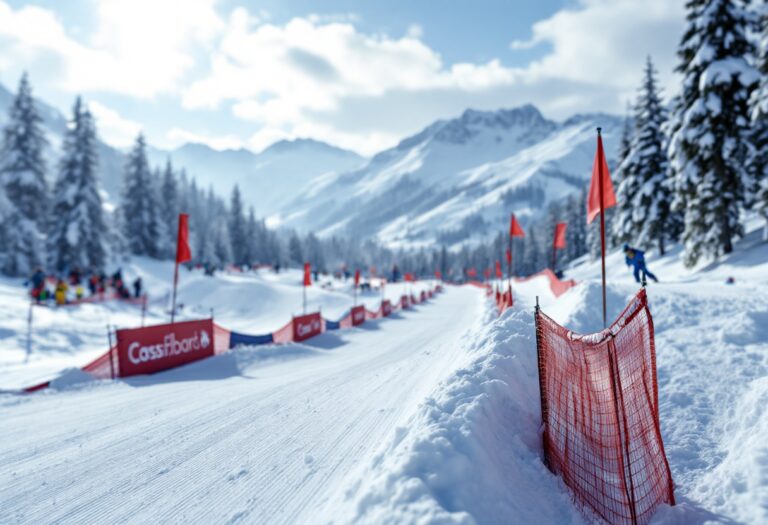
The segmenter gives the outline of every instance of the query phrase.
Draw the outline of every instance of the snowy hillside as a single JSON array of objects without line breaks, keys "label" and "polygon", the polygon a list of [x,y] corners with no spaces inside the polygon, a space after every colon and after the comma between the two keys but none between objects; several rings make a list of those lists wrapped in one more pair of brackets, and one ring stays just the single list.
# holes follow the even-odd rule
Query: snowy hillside
[{"label": "snowy hillside", "polygon": [[437,242],[451,245],[464,242],[471,234],[474,240],[496,233],[498,225],[506,223],[510,210],[516,213],[524,220],[545,207],[547,203],[581,189],[590,174],[594,152],[595,127],[602,126],[609,159],[615,151],[621,129],[621,119],[607,115],[577,115],[561,123],[548,120],[533,106],[527,105],[515,109],[487,112],[467,110],[458,118],[434,123],[418,134],[403,140],[398,146],[375,155],[363,169],[320,179],[283,210],[281,218],[286,224],[313,228],[325,234],[345,233],[362,236],[374,236],[389,246],[421,246]]},{"label": "snowy hillside", "polygon": [[170,152],[150,148],[149,159],[153,164],[163,165],[169,157],[177,168],[185,168],[189,174],[193,175],[201,186],[213,185],[217,190],[226,194],[235,184],[239,184],[245,203],[254,206],[258,215],[266,217],[278,212],[303,188],[310,186],[313,180],[356,169],[363,164],[364,159],[356,154],[315,140],[302,139],[290,141],[279,141],[257,154],[245,149],[218,151],[201,144],[186,144]]},{"label": "snowy hillside", "polygon": [[[4,344],[0,360],[0,390],[18,388],[48,380],[64,369],[82,366],[108,349],[107,325],[117,328],[140,326],[142,312],[139,306],[114,302],[81,305],[62,308],[33,307],[31,344],[29,357],[27,324],[30,305],[28,297],[18,279],[0,278],[0,335]],[[177,301],[182,308],[179,319],[207,318],[213,313],[217,322],[230,329],[252,334],[267,333],[282,327],[292,316],[300,314],[302,307],[301,271],[289,270],[277,274],[263,269],[255,274],[221,273],[214,277],[204,276],[201,270],[189,271],[182,270]],[[173,264],[141,258],[122,267],[124,276],[128,283],[140,276],[149,295],[146,324],[158,324],[167,322]],[[322,277],[320,283],[307,291],[307,307],[309,311],[320,311],[330,320],[341,318],[352,305],[351,281],[340,281]],[[377,291],[360,292],[359,301],[373,310],[378,309],[381,294]],[[385,297],[395,302],[406,289],[405,285],[396,283],[385,286]],[[407,288],[417,293],[429,285],[425,282]]]},{"label": "snowy hillside", "polygon": [[[581,283],[556,300],[543,278],[515,284],[516,306],[497,318],[494,305],[475,287],[451,287],[428,303],[357,329],[325,334],[305,343],[244,348],[166,372],[113,381],[90,381],[81,373],[66,372],[45,392],[25,396],[0,394],[0,437],[6,446],[0,460],[0,523],[105,521],[184,521],[244,523],[542,523],[585,524],[562,482],[542,464],[536,356],[532,309],[538,295],[544,312],[576,331],[600,329],[599,265],[584,261],[567,272]],[[764,523],[767,519],[766,431],[768,385],[768,248],[753,222],[748,235],[727,259],[689,271],[682,267],[677,250],[661,259],[649,253],[649,266],[662,281],[647,288],[656,334],[661,429],[674,479],[678,506],[660,508],[652,522],[656,525],[691,523]],[[106,347],[105,323],[129,326],[140,322],[135,307],[99,306],[36,310],[32,357],[25,363],[25,300],[16,281],[5,280],[0,288],[3,297],[0,330],[4,343],[0,384],[13,387],[83,363]],[[222,274],[213,278],[184,271],[181,296],[186,317],[213,313],[222,325],[245,330],[272,329],[300,305],[300,273]],[[150,307],[149,322],[163,320],[170,265],[141,260],[125,269],[128,277],[141,273],[156,300]],[[638,289],[618,252],[608,257],[609,315],[614,317]],[[313,286],[309,302],[331,318],[350,306],[349,284],[328,280],[327,287]],[[397,298],[403,285],[390,285],[386,295]],[[374,306],[380,297],[374,291],[362,300]]]}]

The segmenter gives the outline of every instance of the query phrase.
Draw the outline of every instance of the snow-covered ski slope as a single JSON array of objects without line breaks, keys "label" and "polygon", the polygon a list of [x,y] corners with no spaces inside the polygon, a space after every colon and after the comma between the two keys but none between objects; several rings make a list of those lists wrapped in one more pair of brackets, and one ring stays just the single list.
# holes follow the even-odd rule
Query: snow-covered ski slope
[{"label": "snow-covered ski slope", "polygon": [[[85,382],[80,374],[65,374],[46,392],[26,396],[0,395],[0,523],[100,523],[105,522],[238,523],[585,523],[559,479],[551,475],[541,462],[539,404],[532,308],[537,294],[546,313],[582,333],[600,328],[599,264],[584,262],[568,272],[582,283],[556,301],[541,278],[515,285],[516,306],[499,317],[479,289],[450,287],[430,302],[386,320],[365,323],[361,328],[327,334],[302,344],[245,348],[161,374],[115,381]],[[768,247],[754,230],[727,259],[690,272],[682,268],[675,252],[661,259],[650,253],[649,266],[663,282],[649,284],[648,293],[655,324],[662,433],[676,486],[677,508],[660,508],[652,523],[767,523],[768,513]],[[186,286],[197,278],[227,292],[263,286],[273,292],[275,305],[285,301],[286,315],[300,302],[299,276],[221,276],[214,279],[185,274]],[[249,302],[199,288],[187,290],[187,315],[200,314],[212,306],[232,323],[248,312]],[[610,315],[615,315],[637,288],[618,253],[608,257]],[[337,283],[334,290],[315,289],[312,298],[330,318],[347,308],[350,291]],[[3,318],[6,342],[21,336]],[[144,261],[135,267],[150,276],[155,271]],[[76,325],[64,342],[85,328]]]},{"label": "snow-covered ski slope", "polygon": [[[49,380],[63,369],[82,366],[105,352],[109,347],[107,324],[114,328],[131,328],[141,326],[142,311],[139,306],[116,302],[60,308],[33,307],[31,343],[29,355],[27,323],[30,306],[29,299],[18,280],[0,279],[0,339],[4,348],[0,352],[0,390],[20,388]],[[267,333],[282,327],[291,317],[302,313],[302,273],[297,270],[282,271],[278,275],[268,270],[260,270],[255,274],[219,273],[213,278],[205,276],[202,272],[181,270],[177,303],[184,306],[178,319],[193,319],[206,318],[213,314],[217,323],[229,329],[251,334]],[[129,283],[137,276],[141,276],[150,299],[145,322],[149,324],[165,323],[169,320],[170,284],[173,273],[173,264],[139,258],[123,267],[124,276]],[[307,311],[320,311],[328,319],[337,320],[352,306],[351,279],[345,282],[321,277],[320,282],[307,289]],[[386,285],[384,295],[394,303],[405,293],[411,291],[415,294],[430,287],[433,283],[419,282],[409,286],[399,283]],[[382,296],[377,290],[359,294],[359,301],[372,310],[377,310]]]}]

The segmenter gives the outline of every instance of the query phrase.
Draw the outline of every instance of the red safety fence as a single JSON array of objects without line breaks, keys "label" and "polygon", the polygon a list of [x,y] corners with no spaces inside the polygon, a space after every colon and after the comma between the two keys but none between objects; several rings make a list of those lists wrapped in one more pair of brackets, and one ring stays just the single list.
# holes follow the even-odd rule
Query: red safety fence
[{"label": "red safety fence", "polygon": [[175,367],[214,355],[214,324],[212,319],[189,321],[131,329],[116,330],[119,377],[153,373]]},{"label": "red safety fence", "polygon": [[350,311],[345,317],[341,319],[340,324],[340,328],[348,328],[359,325],[364,323],[366,319],[366,308],[362,305],[358,305],[353,307],[352,307]]},{"label": "red safety fence", "polygon": [[649,522],[656,508],[663,503],[674,505],[673,483],[660,432],[653,322],[648,306],[645,290],[641,290],[611,327],[599,333],[588,335],[576,334],[561,326],[536,308],[536,328],[545,462],[553,472],[561,476],[578,501],[610,524],[644,524]]},{"label": "red safety fence", "polygon": [[[81,369],[98,379],[106,379],[158,372],[224,352],[239,345],[301,342],[326,332],[326,321],[319,312],[294,317],[286,325],[274,332],[255,336],[233,332],[214,323],[212,319],[179,322],[132,329],[116,330],[117,344]],[[350,311],[337,325],[345,328],[360,325],[368,319],[379,319],[401,309],[410,307],[409,296],[403,295],[400,302],[394,305],[388,300],[383,300],[378,310],[373,313],[361,305],[353,307]],[[33,392],[50,387],[50,380],[24,389],[23,392]],[[443,289],[437,286],[435,292]]]},{"label": "red safety fence", "polygon": [[515,282],[525,282],[538,277],[544,277],[549,280],[550,288],[555,297],[559,297],[577,284],[576,280],[560,280],[551,269],[547,268],[535,274],[525,278],[515,278]]},{"label": "red safety fence", "polygon": [[408,296],[404,295],[402,297],[401,295],[400,308],[402,309],[406,309],[410,307],[410,299]]}]

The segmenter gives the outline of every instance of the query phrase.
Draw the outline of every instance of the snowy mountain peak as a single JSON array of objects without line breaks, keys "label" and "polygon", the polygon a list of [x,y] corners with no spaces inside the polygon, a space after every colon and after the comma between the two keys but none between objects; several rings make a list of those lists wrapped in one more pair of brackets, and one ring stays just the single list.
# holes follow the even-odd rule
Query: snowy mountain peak
[{"label": "snowy mountain peak", "polygon": [[535,106],[528,104],[516,108],[487,111],[468,109],[454,119],[436,121],[418,133],[403,140],[395,147],[377,154],[363,168],[332,178],[319,179],[285,207],[280,218],[287,224],[328,234],[351,234],[359,237],[374,236],[389,246],[416,247],[440,243],[459,245],[471,237],[476,240],[485,235],[494,235],[513,209],[523,220],[543,212],[549,202],[563,198],[586,185],[594,152],[594,126],[602,126],[608,158],[612,158],[622,121],[619,117],[600,114],[576,115],[562,124],[546,119]]},{"label": "snowy mountain peak", "polygon": [[288,154],[312,152],[324,154],[335,154],[345,157],[355,157],[362,161],[362,157],[351,151],[340,148],[315,139],[305,138],[299,138],[297,139],[285,139],[276,142],[264,149],[260,154]]}]

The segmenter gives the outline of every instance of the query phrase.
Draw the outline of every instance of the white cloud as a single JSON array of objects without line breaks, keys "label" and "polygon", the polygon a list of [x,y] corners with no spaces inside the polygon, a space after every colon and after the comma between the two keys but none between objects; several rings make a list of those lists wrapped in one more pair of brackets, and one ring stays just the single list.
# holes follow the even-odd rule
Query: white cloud
[{"label": "white cloud", "polygon": [[[435,120],[460,113],[464,108],[493,109],[533,102],[550,117],[561,118],[577,112],[600,111],[623,113],[626,100],[634,97],[647,53],[653,55],[668,95],[673,94],[675,51],[684,19],[684,0],[582,0],[533,25],[531,39],[511,41],[509,53],[542,46],[546,54],[525,67],[506,67],[504,55],[484,63],[448,63],[423,41],[423,29],[415,23],[400,37],[360,32],[356,14],[310,15],[281,24],[271,23],[269,13],[239,7],[223,15],[215,0],[92,0],[96,31],[74,37],[51,10],[30,6],[15,9],[0,0],[0,73],[18,74],[21,68],[30,69],[36,82],[47,82],[68,93],[102,91],[146,99],[166,94],[187,110],[218,110],[218,130],[226,117],[252,122],[256,130],[248,136],[218,136],[172,127],[159,140],[174,143],[184,140],[204,142],[218,148],[246,145],[258,150],[281,138],[312,137],[370,155]],[[126,138],[137,124],[103,112],[102,133]]]},{"label": "white cloud", "polygon": [[116,147],[128,147],[135,141],[136,137],[142,128],[141,124],[122,117],[118,112],[95,101],[90,101],[87,105],[94,117],[99,137],[106,142]]},{"label": "white cloud", "polygon": [[[177,92],[182,78],[194,65],[192,50],[197,47],[205,47],[224,27],[214,8],[215,0],[185,0],[182,7],[175,0],[101,0],[93,2],[97,29],[91,37],[84,41],[74,39],[66,30],[53,11],[33,6],[22,7],[15,10],[0,0],[0,38],[6,41],[5,45],[27,70],[38,66],[38,70],[49,73],[47,80],[59,88],[69,92],[103,91],[147,98],[163,93]],[[0,63],[4,70],[10,70],[12,64]]]},{"label": "white cloud", "polygon": [[263,126],[247,142],[256,149],[274,137],[291,138],[305,134],[368,154],[392,144],[405,133],[411,133],[435,119],[459,113],[467,106],[489,109],[532,102],[554,117],[564,117],[577,112],[598,111],[623,112],[626,100],[634,95],[647,53],[654,56],[666,86],[671,87],[675,48],[684,19],[683,0],[582,0],[575,6],[534,24],[530,41],[512,41],[512,49],[525,49],[548,44],[552,50],[525,68],[507,67],[498,58],[485,63],[445,64],[438,52],[423,43],[421,27],[413,25],[402,38],[361,33],[351,20],[340,19],[331,21],[315,16],[293,19],[283,25],[260,23],[249,18],[243,8],[230,15],[224,35],[211,57],[209,72],[183,91],[183,105],[188,108],[220,108],[229,101],[234,116]]},{"label": "white cloud", "polygon": [[638,85],[643,62],[647,55],[652,55],[667,85],[671,85],[673,68],[676,62],[675,51],[680,38],[685,14],[683,0],[581,0],[578,8],[561,10],[548,19],[536,23],[533,27],[533,38],[527,42],[513,41],[511,47],[521,49],[548,42],[552,47],[552,51],[528,67],[527,71],[533,81],[551,78],[613,86],[619,89],[632,89]]}]

